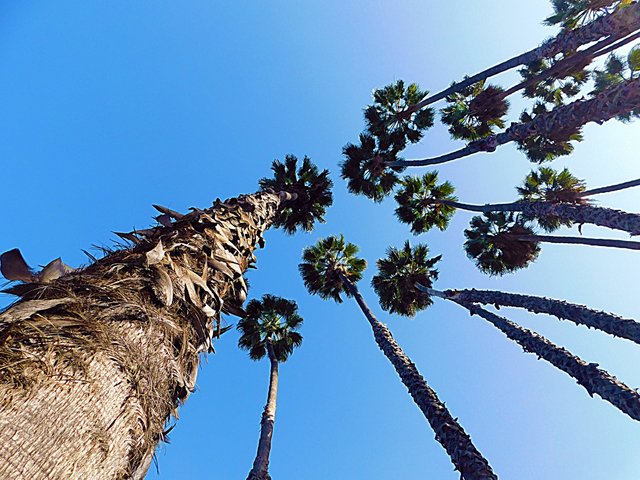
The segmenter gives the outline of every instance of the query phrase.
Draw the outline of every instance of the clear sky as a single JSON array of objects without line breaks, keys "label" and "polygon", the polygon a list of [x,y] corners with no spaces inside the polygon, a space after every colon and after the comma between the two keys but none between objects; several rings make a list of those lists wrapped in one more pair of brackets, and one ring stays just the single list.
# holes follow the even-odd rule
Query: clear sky
[{"label": "clear sky", "polygon": [[[363,127],[362,108],[369,102],[371,90],[402,78],[432,91],[532,47],[556,32],[540,23],[551,11],[548,0],[472,2],[366,1],[110,1],[3,2],[0,8],[0,175],[3,194],[0,252],[19,246],[33,267],[60,256],[73,267],[88,262],[80,250],[112,242],[113,233],[152,225],[153,202],[184,212],[190,206],[206,207],[215,199],[256,191],[258,178],[269,174],[270,161],[290,153],[310,156],[320,167],[331,169],[336,198],[325,223],[312,233],[290,237],[269,231],[266,248],[258,253],[258,270],[250,273],[250,298],[269,293],[297,300],[305,320],[303,345],[282,368],[271,467],[274,479],[458,479],[447,456],[385,357],[376,347],[366,321],[352,301],[339,305],[308,296],[296,271],[302,248],[329,234],[343,233],[371,264],[359,288],[502,479],[634,480],[640,470],[640,425],[598,397],[592,398],[567,375],[520,349],[489,324],[454,305],[438,303],[411,321],[382,313],[369,286],[376,259],[411,236],[407,227],[394,221],[392,199],[379,204],[349,195],[338,173],[342,145],[355,140]],[[167,444],[157,450],[159,474],[152,466],[148,479],[244,479],[254,457],[268,381],[268,362],[253,362],[236,347],[238,334],[231,330],[216,345],[216,353],[201,364],[197,392],[188,399]],[[433,254],[444,254],[438,288],[488,288],[562,298],[638,319],[638,254],[590,247],[544,246],[538,261],[526,270],[497,279],[480,274],[462,252],[463,231],[471,216],[459,211],[447,232],[434,231],[411,241],[428,243]],[[640,177],[638,124],[608,123],[601,127],[590,125],[574,154],[551,164],[555,168],[567,167],[594,187]],[[549,317],[502,308],[501,313],[611,372],[631,387],[640,387],[640,347],[629,342]],[[532,165],[510,145],[493,154],[481,154],[441,167],[441,177],[453,182],[462,201],[482,203],[509,201]],[[437,126],[406,156],[418,158],[448,152],[461,146]],[[638,211],[638,190],[602,196],[601,205]],[[584,236],[615,236],[598,228],[584,226]],[[511,73],[495,80],[509,87],[517,78]],[[524,104],[514,99],[512,120]]]}]

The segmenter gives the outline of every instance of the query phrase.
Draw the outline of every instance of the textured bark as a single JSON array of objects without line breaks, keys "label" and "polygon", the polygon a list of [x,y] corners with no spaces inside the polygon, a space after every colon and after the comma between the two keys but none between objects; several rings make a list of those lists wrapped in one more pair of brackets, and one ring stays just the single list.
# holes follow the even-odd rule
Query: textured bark
[{"label": "textured bark", "polygon": [[615,336],[628,339],[640,345],[640,323],[632,319],[625,318],[609,313],[592,309],[584,306],[550,298],[496,291],[470,289],[468,290],[448,290],[444,292],[447,298],[455,299],[467,303],[474,303],[489,304],[498,307],[505,306],[522,308],[534,313],[543,313],[555,316],[560,319],[568,320],[577,324],[600,330]]},{"label": "textured bark", "polygon": [[49,283],[18,284],[9,291],[22,296],[18,302],[0,314],[0,478],[21,480],[84,479],[143,479],[158,442],[165,437],[164,428],[169,417],[194,389],[200,353],[212,350],[212,340],[219,332],[220,311],[236,311],[246,297],[246,285],[241,275],[254,260],[253,251],[263,243],[262,234],[270,225],[280,205],[281,197],[273,193],[261,193],[217,202],[209,209],[179,216],[174,223],[165,217],[163,226],[132,234],[136,245],[112,253],[81,270],[63,276]]},{"label": "textured bark", "polygon": [[516,240],[527,242],[541,242],[561,244],[573,244],[619,248],[636,250],[640,250],[640,242],[632,241],[608,239],[562,236],[540,235],[521,235],[503,234],[506,236],[512,237]]},{"label": "textured bark", "polygon": [[413,363],[396,342],[387,326],[378,321],[366,304],[363,298],[355,285],[343,276],[342,280],[346,288],[356,300],[372,328],[376,342],[382,351],[392,364],[414,400],[435,432],[436,440],[444,447],[456,469],[460,472],[463,480],[498,479],[497,475],[493,472],[488,462],[476,448],[471,441],[469,436],[440,400]]},{"label": "textured bark", "polygon": [[271,342],[267,340],[267,350],[270,363],[270,380],[267,401],[262,415],[261,424],[261,431],[257,453],[251,470],[246,480],[271,480],[268,470],[272,439],[273,434],[276,410],[276,402],[278,386],[278,362],[276,359]]},{"label": "textured bark", "polygon": [[590,205],[579,205],[566,203],[534,202],[521,201],[503,204],[495,204],[475,205],[445,200],[437,200],[433,202],[469,211],[480,212],[521,212],[530,217],[554,217],[580,224],[586,223],[623,231],[636,235],[640,234],[640,214],[627,212],[620,210]]},{"label": "textured bark", "polygon": [[552,57],[563,52],[571,52],[576,50],[581,46],[611,35],[622,37],[627,35],[640,28],[640,6],[637,2],[633,5],[597,19],[587,25],[571,30],[564,30],[554,38],[534,49],[507,60],[457,83],[444,90],[426,98],[410,109],[410,111],[416,111],[423,107],[436,102],[473,84],[522,65],[544,58]]},{"label": "textured bark", "polygon": [[550,112],[538,115],[532,121],[523,123],[514,123],[508,128],[504,132],[471,142],[464,148],[438,157],[418,160],[400,160],[386,163],[391,167],[401,167],[424,166],[444,163],[471,155],[478,152],[494,152],[498,146],[514,141],[521,141],[533,136],[551,137],[557,131],[569,130],[583,126],[588,123],[595,122],[599,124],[640,107],[640,77],[610,88],[600,93],[595,98],[579,100],[566,105],[557,107]]},{"label": "textured bark", "polygon": [[445,297],[466,308],[472,315],[476,314],[488,321],[504,333],[507,337],[520,345],[527,352],[533,353],[549,362],[572,377],[582,386],[586,389],[590,396],[596,394],[613,405],[632,418],[640,421],[640,394],[615,378],[604,370],[598,368],[598,364],[585,362],[565,349],[554,344],[541,335],[524,328],[507,319],[492,313],[474,304],[465,302],[451,297]]},{"label": "textured bark", "polygon": [[599,194],[612,192],[617,191],[624,189],[633,187],[640,186],[640,178],[635,180],[629,181],[607,186],[586,190],[580,194],[580,197],[585,197],[594,195]]}]

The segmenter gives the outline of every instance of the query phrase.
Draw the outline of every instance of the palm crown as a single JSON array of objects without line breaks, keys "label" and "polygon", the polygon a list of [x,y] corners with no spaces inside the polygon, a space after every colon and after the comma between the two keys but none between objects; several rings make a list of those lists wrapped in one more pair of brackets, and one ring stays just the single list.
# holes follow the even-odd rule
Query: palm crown
[{"label": "palm crown", "polygon": [[[589,80],[589,74],[585,67],[591,61],[587,56],[582,64],[576,64],[571,61],[569,70],[549,72],[544,79],[526,86],[524,90],[523,95],[529,98],[537,98],[543,101],[557,106],[563,104],[566,99],[576,96],[580,92],[580,88]],[[530,63],[521,68],[519,72],[525,81],[537,76],[551,69],[555,70],[560,65],[553,59],[546,59],[542,58]]]},{"label": "palm crown", "polygon": [[[536,163],[540,163],[553,160],[559,156],[568,155],[573,152],[574,148],[570,141],[582,141],[581,127],[572,127],[558,128],[551,134],[545,136],[535,135],[528,137],[523,140],[517,140],[517,148],[525,153],[529,160]],[[537,102],[533,107],[531,113],[525,111],[520,115],[520,122],[527,123],[533,121],[538,115],[542,115],[550,112],[543,102]]]},{"label": "palm crown", "polygon": [[[606,61],[604,70],[594,70],[594,89],[591,93],[595,95],[609,88],[639,77],[640,75],[640,45],[636,45],[627,55],[626,59],[614,53],[609,56]],[[640,107],[618,116],[617,119],[624,122],[628,122],[635,118],[640,117]]]},{"label": "palm crown", "polygon": [[[574,176],[565,168],[560,172],[548,167],[541,167],[536,171],[531,171],[525,179],[522,186],[515,187],[523,201],[531,202],[569,203],[577,205],[584,205],[589,202],[580,194],[586,190],[585,182]],[[532,217],[523,214],[522,218],[526,221],[535,221],[544,231],[551,232],[563,226],[569,227],[574,223],[570,220],[561,218],[556,216]]]},{"label": "palm crown", "polygon": [[417,234],[423,233],[435,227],[441,230],[446,229],[452,216],[455,212],[455,207],[438,203],[436,201],[457,201],[457,197],[453,195],[455,190],[452,184],[448,182],[437,184],[438,176],[437,171],[431,171],[420,177],[405,177],[401,182],[401,188],[397,191],[395,196],[398,206],[395,211],[397,217],[402,222],[410,225],[412,233]]},{"label": "palm crown", "polygon": [[295,302],[276,296],[266,294],[259,300],[251,300],[246,306],[246,315],[239,321],[237,328],[241,333],[238,344],[240,348],[248,350],[250,358],[254,360],[259,360],[264,357],[267,352],[267,342],[271,343],[275,359],[279,362],[285,362],[296,347],[301,346],[302,336],[296,330],[302,325],[303,319],[297,313],[298,309]]},{"label": "palm crown", "polygon": [[340,236],[330,236],[320,240],[315,245],[305,249],[302,256],[303,260],[299,266],[303,281],[310,293],[317,294],[324,299],[330,298],[338,302],[342,302],[341,293],[351,296],[350,292],[345,287],[343,278],[353,283],[359,281],[366,266],[366,260],[357,257],[358,247],[351,243],[345,242],[344,237]]},{"label": "palm crown", "polygon": [[419,311],[424,309],[432,304],[430,297],[416,288],[416,282],[431,289],[433,281],[438,279],[438,271],[433,267],[442,257],[428,258],[428,249],[427,245],[419,244],[413,248],[407,240],[402,249],[397,249],[392,247],[387,250],[386,257],[377,261],[378,273],[372,278],[372,285],[380,300],[381,307],[389,312],[412,317]]},{"label": "palm crown", "polygon": [[308,157],[304,157],[302,165],[298,167],[298,158],[292,155],[286,155],[284,164],[276,159],[272,164],[272,170],[275,175],[271,178],[263,178],[258,182],[262,189],[272,189],[276,191],[283,191],[294,194],[294,199],[288,201],[283,207],[274,222],[274,226],[282,228],[286,233],[293,234],[299,229],[306,231],[312,231],[316,221],[323,222],[326,209],[331,205],[333,200],[331,191],[332,183],[328,176],[329,172],[325,169],[321,173]]},{"label": "palm crown", "polygon": [[426,107],[416,110],[414,106],[426,97],[428,92],[420,90],[418,84],[412,83],[406,87],[402,79],[373,92],[374,104],[366,108],[364,113],[368,131],[382,142],[392,144],[400,150],[404,148],[407,141],[414,143],[421,139],[425,130],[433,126],[434,115],[433,109]]},{"label": "palm crown", "polygon": [[341,177],[347,181],[347,187],[350,192],[356,194],[361,194],[376,201],[380,201],[392,191],[398,180],[397,173],[403,171],[402,167],[388,167],[387,162],[398,160],[397,156],[398,150],[390,143],[384,143],[379,139],[367,134],[360,134],[360,145],[348,144],[344,147],[343,151],[345,158],[341,165]]},{"label": "palm crown", "polygon": [[469,258],[473,259],[480,270],[491,275],[501,275],[525,267],[537,258],[540,248],[537,242],[521,241],[516,238],[520,235],[530,235],[534,234],[533,230],[524,224],[520,218],[516,217],[511,213],[499,212],[489,212],[482,215],[473,217],[470,224],[470,228],[464,231],[466,239],[464,247]]},{"label": "palm crown", "polygon": [[449,105],[441,110],[441,120],[450,127],[448,129],[453,138],[474,141],[494,134],[494,128],[504,128],[505,124],[502,118],[507,112],[509,104],[503,95],[503,88],[491,85],[485,87],[484,80],[445,97]]},{"label": "palm crown", "polygon": [[545,19],[544,23],[547,25],[554,25],[558,24],[567,29],[571,29],[585,24],[593,20],[599,16],[610,12],[622,4],[630,3],[626,0],[552,0],[552,5],[554,10],[554,14]]}]

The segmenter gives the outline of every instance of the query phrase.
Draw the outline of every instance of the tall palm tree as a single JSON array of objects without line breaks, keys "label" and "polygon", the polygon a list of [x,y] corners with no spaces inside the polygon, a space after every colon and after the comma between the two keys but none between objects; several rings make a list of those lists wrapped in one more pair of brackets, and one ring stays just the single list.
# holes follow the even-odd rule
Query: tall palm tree
[{"label": "tall palm tree", "polygon": [[[366,267],[366,262],[356,256],[358,249],[354,244],[346,242],[343,237],[331,236],[320,240],[313,246],[304,250],[302,262],[299,267],[304,282],[310,293],[317,294],[322,298],[342,302],[342,294],[354,298],[372,327],[375,340],[378,346],[391,362],[404,384],[436,434],[436,439],[445,449],[451,458],[452,462],[465,480],[497,478],[486,460],[471,442],[470,438],[420,374],[416,367],[398,345],[386,325],[377,320],[365,302],[356,285]],[[437,259],[417,273],[410,280],[430,285],[431,279],[437,276],[437,272],[432,268]],[[406,313],[405,309],[398,309],[398,313]]]},{"label": "tall palm tree", "polygon": [[490,212],[472,218],[469,229],[464,230],[466,239],[464,246],[468,257],[475,261],[476,266],[483,272],[492,275],[502,275],[526,267],[537,258],[540,252],[539,242],[570,244],[576,244],[640,250],[640,242],[607,239],[561,236],[538,235],[518,217],[514,217],[513,213],[497,212]]},{"label": "tall palm tree", "polygon": [[[303,218],[322,219],[321,209],[331,202],[326,190],[313,197],[298,194],[292,184],[275,185],[258,193],[214,202],[213,207],[184,215],[161,206],[160,226],[128,234],[135,244],[110,253],[85,268],[68,273],[62,265],[34,274],[17,252],[2,257],[1,272],[10,280],[22,281],[7,290],[21,298],[0,314],[0,434],[0,478],[41,480],[51,478],[142,479],[147,472],[158,442],[165,438],[165,423],[194,389],[200,353],[211,351],[213,338],[224,330],[218,327],[221,312],[240,313],[247,289],[242,273],[255,262],[253,251],[264,244],[263,234],[276,220],[292,232]],[[304,217],[290,215],[288,208],[294,206],[309,212]],[[318,180],[328,187],[320,174]]]},{"label": "tall palm tree", "polygon": [[439,92],[425,98],[407,109],[411,112],[417,111],[448,96],[489,78],[522,65],[526,65],[547,58],[553,58],[559,54],[574,52],[578,52],[579,47],[604,38],[613,37],[617,39],[627,36],[640,29],[640,3],[623,1],[625,8],[617,9],[611,13],[602,16],[584,25],[574,29],[562,31],[552,39],[531,50],[500,63],[474,75],[466,77],[462,80]]},{"label": "tall palm tree", "polygon": [[[640,421],[640,394],[627,386],[603,370],[597,368],[597,364],[585,362],[564,349],[557,346],[545,338],[518,325],[483,309],[472,303],[467,303],[455,297],[450,297],[432,288],[431,276],[426,284],[417,279],[420,272],[430,268],[440,258],[428,259],[426,246],[421,245],[411,248],[407,242],[402,249],[389,248],[385,258],[378,261],[379,270],[373,281],[381,300],[381,306],[389,310],[412,312],[424,309],[432,303],[431,296],[438,296],[459,304],[468,310],[472,315],[476,314],[487,320],[503,332],[507,337],[516,342],[527,352],[534,353],[576,379],[579,384],[585,387],[590,395],[596,393],[632,418]],[[413,297],[415,305],[409,305]]]},{"label": "tall palm tree", "polygon": [[565,320],[599,330],[618,337],[628,339],[640,345],[640,323],[635,320],[621,317],[611,313],[595,310],[585,306],[550,298],[497,291],[470,289],[455,290],[447,290],[442,293],[448,298],[454,298],[466,303],[477,303],[491,305],[499,308],[504,306],[522,308],[534,313],[542,313],[552,315]]},{"label": "tall palm tree", "polygon": [[261,431],[257,453],[251,470],[248,476],[248,480],[270,480],[268,469],[276,410],[276,402],[279,378],[278,367],[279,363],[285,362],[292,353],[295,348],[300,346],[302,342],[302,336],[296,330],[301,326],[303,319],[298,315],[296,302],[268,294],[263,296],[261,300],[251,300],[247,305],[246,314],[238,323],[237,328],[241,333],[238,344],[241,349],[249,350],[249,355],[252,360],[259,360],[268,355],[270,363],[270,379],[267,400],[261,419]]},{"label": "tall palm tree", "polygon": [[522,219],[528,221],[535,220],[539,226],[548,232],[556,231],[559,227],[586,223],[602,226],[635,234],[640,234],[640,214],[595,206],[589,203],[588,197],[595,194],[613,191],[640,185],[640,179],[587,191],[584,182],[573,176],[566,168],[559,172],[549,167],[541,167],[536,171],[532,171],[525,179],[523,186],[516,188],[521,198],[513,203],[475,205],[458,202],[454,194],[454,188],[449,182],[437,183],[437,171],[429,172],[422,177],[406,177],[400,182],[402,186],[394,195],[397,202],[396,214],[400,221],[411,225],[412,232],[416,234],[423,233],[434,227],[444,230],[456,209],[485,213],[494,212],[522,212]]}]

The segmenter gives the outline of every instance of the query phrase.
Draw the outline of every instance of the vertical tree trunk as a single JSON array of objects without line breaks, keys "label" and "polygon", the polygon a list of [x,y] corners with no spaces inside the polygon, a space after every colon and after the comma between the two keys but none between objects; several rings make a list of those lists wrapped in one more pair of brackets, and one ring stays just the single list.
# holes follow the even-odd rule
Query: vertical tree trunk
[{"label": "vertical tree trunk", "polygon": [[469,436],[458,422],[451,415],[446,407],[439,399],[437,395],[397,343],[386,325],[378,321],[366,304],[356,286],[342,275],[342,280],[347,290],[356,300],[372,328],[376,342],[381,350],[390,361],[414,400],[435,432],[436,440],[444,447],[456,469],[460,472],[463,480],[497,479],[488,462],[476,448],[471,441]]},{"label": "vertical tree trunk", "polygon": [[61,479],[141,479],[145,475],[158,442],[164,438],[165,423],[194,388],[200,353],[211,350],[221,311],[233,311],[246,299],[246,285],[241,275],[254,260],[253,251],[263,243],[262,234],[269,227],[286,195],[266,192],[216,202],[212,208],[178,216],[176,222],[135,234],[137,245],[110,254],[86,268],[48,283],[20,284],[9,290],[22,298],[0,315],[0,478],[20,480]]},{"label": "vertical tree trunk", "polygon": [[267,400],[262,416],[260,438],[257,453],[251,470],[246,480],[271,480],[268,470],[270,453],[276,412],[276,401],[278,386],[278,362],[275,356],[270,339],[267,342],[267,350],[270,363],[270,379]]},{"label": "vertical tree trunk", "polygon": [[623,318],[607,312],[594,310],[584,306],[550,298],[496,291],[469,289],[463,290],[448,290],[444,292],[447,298],[456,299],[466,303],[473,303],[490,304],[497,307],[506,306],[522,308],[534,313],[543,313],[555,316],[560,319],[568,320],[577,324],[600,330],[615,336],[628,339],[640,345],[640,323],[632,319]]},{"label": "vertical tree trunk", "polygon": [[453,298],[445,296],[444,297],[466,308],[472,315],[476,314],[488,321],[501,331],[510,339],[522,346],[525,352],[530,352],[547,361],[572,377],[587,390],[590,396],[596,394],[613,405],[632,418],[640,421],[640,394],[618,380],[607,372],[598,368],[598,364],[585,362],[565,349],[554,344],[541,335],[524,328],[507,319],[494,314],[474,304]]}]

